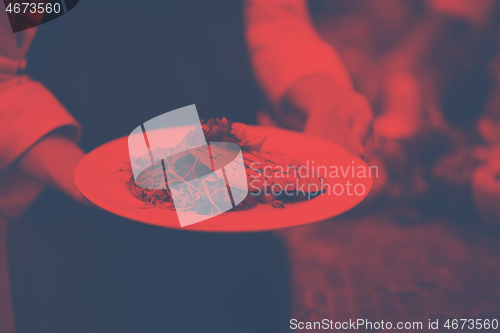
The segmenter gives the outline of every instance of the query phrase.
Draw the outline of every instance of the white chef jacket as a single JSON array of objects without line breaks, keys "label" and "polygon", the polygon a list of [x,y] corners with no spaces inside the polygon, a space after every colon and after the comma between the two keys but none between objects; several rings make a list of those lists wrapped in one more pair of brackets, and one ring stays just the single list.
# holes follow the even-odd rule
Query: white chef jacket
[{"label": "white chef jacket", "polygon": [[50,132],[65,127],[69,137],[76,141],[80,136],[80,126],[51,92],[39,82],[34,81],[27,76],[18,73],[26,67],[26,55],[37,28],[34,28],[14,34],[11,30],[6,11],[0,9],[0,333],[15,333],[15,327],[11,303],[8,268],[7,263],[7,219],[21,215],[29,205],[39,195],[43,188],[43,184],[18,170],[15,165],[17,160],[34,144]]}]

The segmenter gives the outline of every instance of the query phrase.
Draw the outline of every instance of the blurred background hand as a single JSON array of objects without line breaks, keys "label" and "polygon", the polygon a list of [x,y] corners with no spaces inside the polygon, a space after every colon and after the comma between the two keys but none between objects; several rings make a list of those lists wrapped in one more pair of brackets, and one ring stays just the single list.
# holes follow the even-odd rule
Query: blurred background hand
[{"label": "blurred background hand", "polygon": [[366,98],[360,94],[353,91],[347,91],[340,95],[338,100],[331,107],[314,109],[310,110],[304,132],[308,134],[318,136],[341,145],[353,153],[363,157],[368,157],[370,153],[373,142],[373,118],[370,106]]},{"label": "blurred background hand", "polygon": [[286,126],[339,144],[353,153],[366,158],[370,153],[373,142],[373,116],[371,108],[366,98],[352,89],[339,88],[328,76],[312,76],[301,81],[294,85],[285,96],[282,109],[277,112],[278,116]]}]

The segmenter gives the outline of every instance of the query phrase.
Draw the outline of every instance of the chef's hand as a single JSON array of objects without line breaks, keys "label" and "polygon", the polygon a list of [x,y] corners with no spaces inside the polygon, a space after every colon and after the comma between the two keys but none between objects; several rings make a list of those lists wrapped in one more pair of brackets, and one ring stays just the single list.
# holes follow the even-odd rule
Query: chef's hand
[{"label": "chef's hand", "polygon": [[300,81],[291,88],[285,97],[282,110],[278,111],[278,116],[282,118],[289,127],[302,130],[308,134],[320,137],[339,144],[353,153],[366,158],[369,156],[373,143],[373,116],[371,108],[366,98],[352,89],[339,88],[329,77],[317,75]]},{"label": "chef's hand", "polygon": [[47,185],[51,186],[58,189],[75,200],[85,204],[89,204],[89,202],[77,188],[74,178],[74,173],[78,162],[82,159],[85,154],[78,146],[77,144],[62,134],[54,133],[47,135],[30,148],[22,157],[18,163],[18,168],[24,172]]}]

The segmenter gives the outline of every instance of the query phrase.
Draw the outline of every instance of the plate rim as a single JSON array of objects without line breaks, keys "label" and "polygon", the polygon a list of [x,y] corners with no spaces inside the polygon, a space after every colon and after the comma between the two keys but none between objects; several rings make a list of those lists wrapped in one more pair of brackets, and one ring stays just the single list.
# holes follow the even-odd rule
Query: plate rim
[{"label": "plate rim", "polygon": [[[111,204],[100,202],[82,183],[83,168],[89,159],[98,152],[122,141],[127,141],[128,136],[123,136],[100,145],[85,155],[76,167],[74,175],[75,183],[84,196],[101,209],[129,220],[137,222],[170,229],[201,232],[230,233],[255,232],[263,232],[301,226],[326,220],[344,213],[352,209],[361,203],[371,191],[373,183],[373,178],[369,178],[365,195],[356,203],[352,206],[348,206],[342,209],[340,213],[331,214],[329,210],[323,210],[324,214],[317,214],[304,222],[282,226],[265,228],[257,222],[256,224],[259,228],[244,230],[218,229],[202,228],[210,225],[210,220],[221,218],[226,219],[229,214],[240,214],[247,211],[230,211],[198,223],[186,227],[166,225],[150,221],[146,218],[142,219],[134,217],[134,218],[124,212],[123,208],[117,207]],[[364,166],[368,164],[359,157],[349,152],[338,144],[310,135],[299,132],[268,126],[247,125],[250,129],[277,132],[276,135],[280,132],[287,135],[300,136],[307,138],[309,140],[316,141],[322,145],[329,145],[342,150],[353,158],[363,162]],[[170,213],[178,224],[176,211],[171,210],[166,210],[166,214]],[[260,212],[259,214],[254,214],[256,218],[259,215],[274,215],[278,213],[270,214]],[[313,201],[308,202],[304,201],[296,204],[305,205],[310,205]],[[320,196],[311,200],[324,201],[328,199],[318,200],[325,197]],[[295,208],[289,206],[284,208],[289,210]],[[296,159],[292,155],[291,159]],[[136,199],[139,203],[141,200]],[[116,162],[119,163],[127,163],[123,162]]]}]

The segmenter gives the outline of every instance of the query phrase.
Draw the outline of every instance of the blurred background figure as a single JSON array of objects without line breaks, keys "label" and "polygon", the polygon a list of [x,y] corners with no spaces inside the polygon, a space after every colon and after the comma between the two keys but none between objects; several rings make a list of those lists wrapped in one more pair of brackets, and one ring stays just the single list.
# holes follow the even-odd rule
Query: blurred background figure
[{"label": "blurred background figure", "polygon": [[245,9],[246,27],[246,36],[252,64],[257,78],[269,103],[270,113],[260,112],[258,116],[262,124],[275,124],[321,137],[340,144],[354,153],[363,156],[369,156],[372,143],[372,111],[366,98],[354,89],[349,72],[340,56],[333,47],[320,38],[311,21],[306,0],[275,0],[271,1],[259,0],[247,0]]},{"label": "blurred background figure", "polygon": [[[330,318],[347,321],[352,318],[398,320],[402,317],[418,320],[457,318],[480,312],[483,317],[498,317],[498,235],[500,216],[500,178],[499,119],[500,109],[499,2],[492,0],[432,0],[428,1],[372,0],[267,0],[246,0],[246,36],[254,71],[268,102],[266,109],[258,113],[259,123],[299,130],[342,144],[342,123],[333,115],[346,112],[361,120],[369,112],[346,99],[356,112],[334,100],[356,92],[366,97],[374,114],[375,141],[368,163],[379,167],[380,176],[366,201],[352,212],[334,220],[284,231],[291,259],[293,288],[293,316],[307,322]],[[325,132],[314,126],[316,113],[329,130]],[[480,224],[480,219],[497,225]],[[344,144],[351,152],[360,152]]]},{"label": "blurred background figure", "polygon": [[[381,172],[372,192],[372,199],[382,194],[398,207],[413,207],[411,215],[418,218],[423,211],[450,214],[461,219],[474,217],[477,207],[488,221],[498,216],[483,204],[474,206],[473,202],[500,200],[500,184],[497,179],[492,147],[498,143],[498,119],[500,104],[498,77],[499,25],[498,6],[494,0],[467,1],[439,0],[417,1],[384,0],[358,1],[307,1],[301,0],[277,1],[248,0],[246,9],[247,39],[256,76],[268,98],[270,112],[259,112],[260,122],[301,130],[339,143],[357,153],[361,152],[342,142],[345,131],[335,114],[352,114],[354,129],[369,112],[347,96],[366,96],[375,114],[375,153],[370,158],[369,163],[378,165]],[[472,183],[473,175],[481,164],[482,175]],[[320,120],[315,124],[316,114],[321,114]],[[329,129],[322,132],[321,125]]]}]

